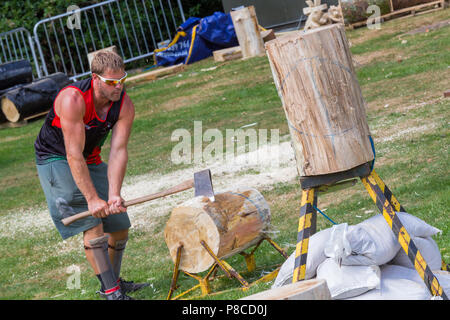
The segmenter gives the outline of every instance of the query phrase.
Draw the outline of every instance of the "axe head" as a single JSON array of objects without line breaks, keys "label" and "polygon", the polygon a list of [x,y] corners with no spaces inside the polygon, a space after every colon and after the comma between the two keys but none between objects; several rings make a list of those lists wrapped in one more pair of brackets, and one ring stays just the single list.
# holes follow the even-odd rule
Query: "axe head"
[{"label": "axe head", "polygon": [[204,196],[209,198],[211,202],[214,202],[215,200],[214,194],[211,177],[211,173],[209,169],[206,169],[201,171],[194,173],[194,180],[195,196]]},{"label": "axe head", "polygon": [[66,200],[60,197],[56,199],[55,203],[58,210],[63,218],[66,218],[76,214],[76,213],[72,207],[68,204]]}]

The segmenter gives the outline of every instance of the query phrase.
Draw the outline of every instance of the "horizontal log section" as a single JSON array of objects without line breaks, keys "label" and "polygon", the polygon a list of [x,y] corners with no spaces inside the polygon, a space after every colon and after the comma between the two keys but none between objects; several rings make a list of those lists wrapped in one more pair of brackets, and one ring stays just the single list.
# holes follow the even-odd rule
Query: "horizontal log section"
[{"label": "horizontal log section", "polygon": [[175,264],[178,246],[183,245],[179,269],[193,273],[203,272],[213,265],[214,260],[201,244],[201,241],[205,241],[216,257],[221,259],[225,259],[246,249],[256,244],[264,237],[270,222],[270,209],[264,198],[257,190],[250,188],[246,189],[239,189],[227,192],[215,194],[215,201],[211,202],[209,198],[201,196],[193,198],[174,208],[164,230],[165,240],[172,258]]}]

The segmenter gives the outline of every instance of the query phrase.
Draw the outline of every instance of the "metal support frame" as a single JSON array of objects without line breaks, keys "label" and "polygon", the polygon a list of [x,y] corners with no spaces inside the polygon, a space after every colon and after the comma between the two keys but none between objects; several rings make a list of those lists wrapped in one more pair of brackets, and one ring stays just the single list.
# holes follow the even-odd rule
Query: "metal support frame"
[{"label": "metal support frame", "polygon": [[[178,247],[172,280],[167,299],[168,300],[174,299],[175,300],[189,293],[198,288],[201,288],[201,297],[212,293],[211,292],[210,281],[216,277],[216,273],[219,267],[229,279],[235,278],[241,285],[242,290],[247,290],[252,286],[259,283],[273,280],[277,275],[280,269],[280,267],[250,284],[230,265],[226,261],[221,259],[216,256],[205,241],[201,241],[200,243],[208,253],[215,261],[213,265],[205,276],[203,277],[184,271],[182,272],[186,275],[197,280],[198,284],[174,297],[173,298],[174,291],[178,288],[177,284],[179,272],[180,272],[179,267],[181,259],[181,253],[183,246],[181,245]],[[251,272],[255,270],[256,266],[254,254],[260,245],[265,240],[269,242],[286,260],[288,257],[287,253],[271,239],[267,237],[265,237],[258,242],[250,253],[241,252],[240,255],[244,256],[248,271]]]},{"label": "metal support frame", "polygon": [[[432,295],[448,300],[448,298],[438,280],[429,267],[396,213],[400,211],[405,212],[405,210],[376,172],[373,169],[369,174],[359,177],[370,196],[375,203],[393,232],[402,248],[405,252]],[[315,209],[317,200],[317,192],[322,187],[320,186],[310,188],[302,189],[302,196],[299,221],[295,260],[293,278],[293,283],[300,281],[305,279],[309,237],[311,236],[316,224],[315,220],[317,213]],[[449,267],[443,262],[443,269]]]}]

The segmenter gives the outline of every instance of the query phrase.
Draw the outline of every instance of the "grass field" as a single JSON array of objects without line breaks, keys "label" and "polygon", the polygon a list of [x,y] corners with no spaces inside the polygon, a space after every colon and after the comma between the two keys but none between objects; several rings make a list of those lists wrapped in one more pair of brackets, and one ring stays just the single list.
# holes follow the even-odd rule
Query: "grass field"
[{"label": "grass field", "polygon": [[[445,261],[450,263],[450,234],[449,211],[450,204],[449,145],[450,99],[443,98],[443,91],[450,89],[450,26],[405,36],[406,32],[450,18],[450,9],[382,23],[380,30],[359,29],[347,31],[360,85],[367,103],[367,115],[376,150],[375,168],[408,212],[443,230],[442,234],[435,237]],[[285,116],[274,85],[267,58],[260,57],[242,61],[216,63],[210,58],[186,67],[184,72],[157,81],[126,87],[136,107],[136,117],[129,147],[129,161],[126,183],[130,185],[147,177],[155,177],[159,179],[192,169],[192,165],[174,165],[170,160],[171,152],[176,142],[171,141],[171,133],[181,127],[193,132],[193,121],[202,121],[203,129],[216,128],[223,132],[256,122],[255,129],[278,129],[283,142],[289,140]],[[98,282],[85,259],[81,235],[63,242],[51,223],[35,168],[33,142],[44,120],[40,119],[23,127],[0,129],[0,299],[97,299]],[[133,217],[129,243],[125,252],[122,270],[125,279],[151,282],[151,286],[133,295],[140,299],[165,299],[170,286],[173,264],[164,241],[163,230],[170,213],[170,205],[158,211],[156,202],[153,207],[145,208]],[[290,253],[294,250],[297,231],[297,221],[301,190],[295,176],[288,181],[268,183],[260,189],[271,208],[274,240]],[[337,222],[355,224],[379,212],[360,182],[350,189],[320,196],[318,206]],[[221,278],[211,284],[213,291],[227,291],[204,299],[236,299],[269,288],[271,283],[258,285],[243,293],[237,281]],[[282,262],[282,257],[265,243],[256,253],[257,270],[251,273],[241,272],[247,280],[252,281]],[[69,267],[74,266],[81,272],[80,288],[68,289],[67,282],[71,274]],[[244,259],[238,254],[227,260],[238,272],[246,269]],[[263,168],[234,174],[243,179],[265,174]],[[180,292],[196,284],[191,278],[179,276]],[[330,222],[318,215],[318,230],[330,227]],[[104,147],[103,158],[108,161],[109,140]],[[175,197],[172,206],[181,199]]]}]

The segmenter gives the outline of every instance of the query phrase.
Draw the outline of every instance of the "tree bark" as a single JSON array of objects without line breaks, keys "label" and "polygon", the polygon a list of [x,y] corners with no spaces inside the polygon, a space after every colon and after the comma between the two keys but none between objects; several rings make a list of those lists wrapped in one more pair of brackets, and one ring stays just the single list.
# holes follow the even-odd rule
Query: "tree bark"
[{"label": "tree bark", "polygon": [[370,133],[366,117],[365,104],[352,62],[351,55],[343,24],[333,24],[285,36],[266,43],[266,48],[276,86],[287,118],[296,159],[299,176],[314,176],[349,170],[370,161],[374,158],[369,137]]},{"label": "tree bark", "polygon": [[180,265],[180,269],[188,272],[197,273],[207,270],[215,261],[201,244],[202,239],[219,259],[224,259],[240,252],[254,245],[263,238],[269,227],[270,219],[270,209],[264,198],[257,190],[248,188],[221,193],[215,195],[215,201],[211,202],[207,197],[196,197],[185,202],[173,210],[164,230],[165,240],[173,260],[175,263],[178,246],[183,245]]}]

